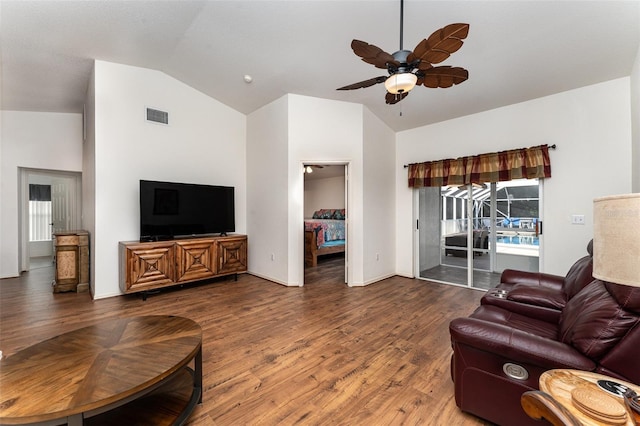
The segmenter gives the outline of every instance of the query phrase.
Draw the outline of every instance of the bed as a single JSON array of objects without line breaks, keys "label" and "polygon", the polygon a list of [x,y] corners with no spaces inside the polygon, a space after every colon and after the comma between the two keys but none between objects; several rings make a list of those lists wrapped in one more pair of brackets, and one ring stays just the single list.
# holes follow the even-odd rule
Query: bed
[{"label": "bed", "polygon": [[306,267],[312,267],[317,266],[318,256],[337,253],[343,253],[345,250],[346,232],[345,221],[345,209],[322,209],[315,212],[312,219],[306,219],[304,224],[305,246],[305,251],[304,255]]}]

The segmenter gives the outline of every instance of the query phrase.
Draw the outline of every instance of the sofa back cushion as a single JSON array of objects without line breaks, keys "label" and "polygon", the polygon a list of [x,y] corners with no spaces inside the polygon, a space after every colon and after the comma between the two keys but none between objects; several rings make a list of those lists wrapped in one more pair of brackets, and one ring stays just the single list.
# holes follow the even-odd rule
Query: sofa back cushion
[{"label": "sofa back cushion", "polygon": [[566,299],[569,300],[574,297],[577,293],[594,280],[592,276],[593,268],[593,240],[591,240],[587,246],[588,255],[575,262],[566,275],[563,286],[563,290],[566,296]]},{"label": "sofa back cushion", "polygon": [[564,343],[571,345],[590,359],[598,361],[611,350],[628,331],[640,321],[638,313],[640,306],[640,288],[636,288],[613,284],[595,280],[574,296],[567,304],[563,310],[560,320],[559,339]]},{"label": "sofa back cushion", "polygon": [[604,282],[605,287],[610,294],[617,302],[625,310],[640,314],[640,288],[616,284],[608,282]]}]

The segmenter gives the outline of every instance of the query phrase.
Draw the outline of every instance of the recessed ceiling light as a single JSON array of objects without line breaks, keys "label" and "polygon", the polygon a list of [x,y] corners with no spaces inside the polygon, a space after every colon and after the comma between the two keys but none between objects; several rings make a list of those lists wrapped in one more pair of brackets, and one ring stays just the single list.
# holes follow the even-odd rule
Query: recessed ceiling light
[{"label": "recessed ceiling light", "polygon": [[247,83],[251,83],[253,80],[252,76],[251,76],[247,74],[248,75],[244,75],[244,78],[243,76],[245,82]]}]

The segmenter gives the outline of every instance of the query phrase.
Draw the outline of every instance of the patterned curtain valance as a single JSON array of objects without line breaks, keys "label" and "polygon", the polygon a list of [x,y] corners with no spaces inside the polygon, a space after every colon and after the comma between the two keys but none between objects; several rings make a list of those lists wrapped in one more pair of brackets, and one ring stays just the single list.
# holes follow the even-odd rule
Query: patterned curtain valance
[{"label": "patterned curtain valance", "polygon": [[408,181],[409,187],[417,188],[422,187],[433,187],[453,185],[458,186],[473,183],[485,183],[523,179],[546,178],[551,177],[551,170],[548,146],[542,145],[534,147],[518,149],[436,161],[410,164],[408,168]]}]

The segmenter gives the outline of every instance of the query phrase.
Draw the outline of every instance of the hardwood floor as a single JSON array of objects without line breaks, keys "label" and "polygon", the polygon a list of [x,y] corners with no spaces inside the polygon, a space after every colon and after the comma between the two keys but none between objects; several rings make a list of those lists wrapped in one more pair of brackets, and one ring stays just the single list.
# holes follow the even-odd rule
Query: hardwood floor
[{"label": "hardwood floor", "polygon": [[[298,424],[379,425],[482,425],[488,423],[460,411],[455,405],[449,367],[451,353],[448,324],[451,319],[471,313],[479,303],[482,292],[418,280],[395,277],[364,287],[350,288],[344,284],[344,260],[333,259],[307,272],[307,284],[303,287],[286,287],[246,274],[239,276],[238,281],[224,279],[163,292],[151,296],[145,301],[134,295],[92,301],[88,293],[53,293],[51,286],[53,268],[37,269],[24,274],[21,278],[0,280],[0,348],[6,356],[49,337],[109,318],[156,314],[185,316],[199,323],[203,329],[203,402],[188,420],[190,425]],[[323,267],[334,271],[323,275]]]}]

